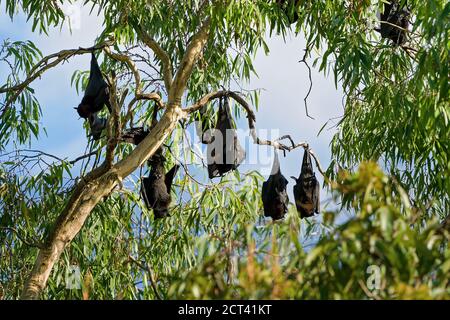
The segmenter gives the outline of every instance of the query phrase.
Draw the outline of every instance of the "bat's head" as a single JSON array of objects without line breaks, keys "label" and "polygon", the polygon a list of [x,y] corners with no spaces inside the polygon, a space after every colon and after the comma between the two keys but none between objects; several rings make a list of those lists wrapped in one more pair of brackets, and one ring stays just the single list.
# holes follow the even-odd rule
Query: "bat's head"
[{"label": "bat's head", "polygon": [[80,117],[85,119],[89,118],[89,117],[91,113],[89,110],[90,110],[90,106],[86,104],[80,103],[76,109]]},{"label": "bat's head", "polygon": [[168,209],[164,209],[154,208],[154,218],[156,219],[160,219],[165,217],[169,215],[169,213]]}]

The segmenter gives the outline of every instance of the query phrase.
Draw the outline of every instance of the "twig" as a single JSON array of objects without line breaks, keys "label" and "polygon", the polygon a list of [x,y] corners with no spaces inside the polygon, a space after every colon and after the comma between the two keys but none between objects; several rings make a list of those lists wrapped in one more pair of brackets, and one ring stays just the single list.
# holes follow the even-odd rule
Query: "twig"
[{"label": "twig", "polygon": [[140,25],[135,25],[135,30],[138,34],[140,39],[154,52],[161,62],[162,66],[162,72],[166,89],[168,93],[169,91],[173,80],[172,65],[170,57],[168,53],[152,38],[148,35]]},{"label": "twig", "polygon": [[[54,67],[60,63],[74,56],[94,52],[92,51],[100,50],[112,44],[111,40],[100,44],[92,47],[86,48],[82,48],[66,50],[61,51],[47,56],[42,59],[33,67],[29,73],[28,77],[22,82],[18,84],[11,87],[0,87],[0,93],[14,92],[6,102],[1,112],[0,117],[4,115],[11,105],[19,96],[26,87],[37,78],[41,76],[47,70]],[[56,59],[54,61],[50,62],[52,59]]]},{"label": "twig", "polygon": [[108,139],[106,151],[106,157],[105,162],[109,169],[112,165],[114,157],[114,151],[118,143],[121,134],[120,117],[120,107],[117,100],[117,96],[116,79],[114,74],[110,82],[110,94],[109,98],[112,109],[112,113],[107,127]]},{"label": "twig", "polygon": [[[271,146],[282,151],[291,151],[299,147],[303,147],[308,150],[313,158],[320,173],[326,178],[327,177],[317,157],[306,142],[302,142],[295,144],[290,136],[291,135],[285,135],[275,140],[262,140],[257,136],[255,126],[256,117],[253,111],[247,102],[236,92],[224,90],[212,92],[204,96],[192,105],[184,109],[186,116],[191,113],[199,110],[207,103],[212,100],[226,96],[230,96],[244,108],[247,114],[249,128],[251,137],[252,137],[255,144]],[[285,145],[279,141],[285,139],[290,140],[292,146]]]},{"label": "twig", "polygon": [[81,160],[92,156],[93,155],[97,154],[97,153],[102,150],[100,149],[96,149],[98,150],[93,151],[78,157],[73,160],[69,161],[69,164],[73,164],[72,165]]},{"label": "twig", "polygon": [[142,269],[148,272],[149,273],[149,277],[150,283],[155,295],[156,296],[158,300],[162,300],[162,299],[158,292],[155,281],[153,276],[153,272],[152,271],[148,265],[144,265],[139,261],[130,255],[129,256],[128,258]]},{"label": "twig", "polygon": [[18,230],[12,227],[0,227],[0,229],[6,230],[12,232],[16,234],[19,239],[20,240],[26,245],[28,246],[37,248],[41,249],[45,246],[41,243],[37,242],[31,242],[27,241],[24,237],[21,236]]},{"label": "twig", "polygon": [[312,90],[313,85],[312,78],[312,73],[311,68],[306,60],[308,54],[310,49],[308,45],[304,50],[305,54],[304,52],[303,58],[298,62],[303,63],[304,63],[308,69],[308,74],[310,85],[307,93],[303,100],[304,100],[305,109],[307,117],[314,119],[313,117],[309,115],[308,109],[307,100]]}]

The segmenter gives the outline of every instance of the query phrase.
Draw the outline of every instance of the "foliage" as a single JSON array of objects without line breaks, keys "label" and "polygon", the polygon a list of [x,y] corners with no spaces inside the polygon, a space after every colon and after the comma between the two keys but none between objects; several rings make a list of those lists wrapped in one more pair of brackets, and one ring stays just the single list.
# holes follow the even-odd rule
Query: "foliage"
[{"label": "foliage", "polygon": [[[334,219],[343,209],[323,213],[323,224],[314,219],[300,222],[292,205],[286,222],[272,224],[262,218],[259,189],[262,178],[258,173],[230,174],[219,183],[204,185],[187,174],[178,177],[173,215],[162,221],[154,221],[152,214],[140,204],[136,176],[129,176],[122,189],[115,191],[96,206],[88,220],[52,272],[44,298],[268,298],[449,298],[448,279],[450,265],[447,235],[437,223],[450,212],[449,54],[450,44],[448,40],[450,4],[445,0],[408,1],[413,17],[408,48],[395,46],[375,33],[376,12],[383,1],[319,0],[301,1],[296,24],[290,25],[284,12],[272,1],[207,1],[85,0],[82,4],[92,8],[92,14],[103,14],[104,28],[98,38],[98,44],[113,34],[115,41],[114,50],[132,57],[143,72],[142,88],[168,95],[161,76],[163,65],[142,43],[135,30],[139,25],[168,53],[174,68],[180,65],[187,46],[203,20],[210,16],[211,35],[189,80],[183,106],[188,105],[210,91],[244,84],[256,71],[251,61],[258,50],[269,51],[265,40],[268,34],[304,34],[307,40],[306,59],[310,58],[313,50],[319,57],[311,65],[333,76],[336,84],[343,88],[345,111],[331,145],[333,160],[327,171],[337,201],[355,215],[345,223],[338,226]],[[0,292],[7,298],[17,298],[34,261],[39,243],[50,231],[78,181],[104,158],[104,150],[80,164],[22,148],[46,131],[39,125],[42,114],[31,83],[16,98],[10,89],[21,84],[33,71],[42,54],[34,43],[4,40],[0,52],[0,64],[8,70],[0,88]],[[11,18],[21,11],[32,21],[32,29],[44,32],[67,21],[60,6],[71,1],[0,1]],[[103,55],[102,69],[106,75],[116,73],[120,93],[129,92],[125,105],[129,102],[136,83],[126,64]],[[130,123],[147,126],[155,109],[154,102],[138,102]],[[370,292],[366,286],[367,268],[372,265],[381,267],[382,280],[380,291]],[[79,266],[83,279],[83,290],[66,290],[65,279],[72,265]],[[166,156],[172,164],[183,137],[178,131],[165,143],[174,147]],[[304,244],[315,228],[325,233],[311,251]],[[79,71],[72,78],[72,85],[79,90],[86,84],[87,72]],[[124,158],[131,151],[131,146],[122,146],[115,151],[116,160]],[[389,173],[388,179],[374,163],[365,163],[354,173],[355,168],[366,160],[378,161]],[[257,107],[258,92],[249,92],[246,97]],[[129,121],[126,108],[122,108],[121,122]],[[188,122],[177,125],[184,130],[194,119],[194,114]],[[96,148],[106,145],[104,139],[96,143]]]},{"label": "foliage", "polygon": [[[442,233],[436,221],[430,221],[422,231],[410,227],[416,219],[403,190],[393,180],[386,177],[375,163],[363,163],[355,174],[350,174],[346,171],[339,172],[339,183],[334,183],[333,188],[336,195],[352,200],[352,207],[358,211],[355,216],[323,237],[311,251],[306,252],[298,240],[298,235],[291,226],[299,224],[297,215],[293,213],[286,224],[268,224],[262,228],[270,230],[266,237],[257,236],[253,230],[255,226],[247,227],[247,237],[241,239],[238,252],[217,252],[208,257],[200,264],[176,277],[169,290],[170,298],[207,299],[211,298],[224,299],[293,299],[448,299],[450,295],[449,285],[450,251],[447,244],[449,233]],[[378,290],[368,290],[366,282],[370,280],[369,265],[380,268],[380,286]],[[239,258],[234,261],[236,270],[232,277],[224,277],[228,270],[228,265],[235,255]],[[323,214],[327,225],[332,226],[338,212],[327,212]],[[271,244],[268,251],[261,250],[265,243]]]}]

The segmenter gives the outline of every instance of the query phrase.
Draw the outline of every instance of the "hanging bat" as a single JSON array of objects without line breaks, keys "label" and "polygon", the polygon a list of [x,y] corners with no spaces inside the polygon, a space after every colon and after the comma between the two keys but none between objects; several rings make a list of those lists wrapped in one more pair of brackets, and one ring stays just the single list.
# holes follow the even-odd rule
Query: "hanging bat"
[{"label": "hanging bat", "polygon": [[111,108],[109,100],[109,88],[105,80],[104,80],[96,58],[94,52],[92,52],[90,71],[89,80],[85,92],[84,96],[81,102],[76,109],[80,117],[88,120],[89,116],[102,110],[105,104],[111,113]]},{"label": "hanging bat", "polygon": [[148,209],[153,209],[155,219],[166,217],[169,212],[169,208],[171,201],[171,188],[174,177],[179,167],[179,164],[174,166],[165,174],[164,163],[165,159],[160,148],[151,158],[148,162],[151,168],[149,176],[142,178],[141,189],[141,194]]},{"label": "hanging bat", "polygon": [[318,181],[315,176],[313,169],[311,158],[309,151],[305,148],[301,170],[299,178],[291,177],[297,182],[293,189],[296,206],[301,218],[311,217],[316,213],[320,213],[320,185]]},{"label": "hanging bat", "polygon": [[208,153],[208,170],[209,178],[219,177],[232,170],[235,170],[245,158],[245,151],[241,146],[238,140],[236,131],[234,127],[230,113],[228,101],[228,96],[224,99],[225,101],[223,107],[220,99],[216,125],[211,136],[211,141],[208,145],[207,151]]},{"label": "hanging bat", "polygon": [[135,145],[137,145],[149,134],[149,130],[145,129],[142,127],[134,127],[136,128],[132,128],[125,130],[120,139],[122,142],[131,143]]},{"label": "hanging bat", "polygon": [[288,183],[287,179],[282,175],[280,169],[280,165],[277,153],[275,151],[275,157],[273,165],[271,174],[267,181],[264,182],[262,186],[262,198],[264,210],[264,216],[266,217],[270,216],[274,220],[278,220],[283,218],[288,209],[289,200],[286,187]]},{"label": "hanging bat", "polygon": [[409,20],[410,13],[407,7],[406,0],[392,0],[389,2],[384,4],[384,10],[380,17],[381,24],[379,29],[374,29],[380,33],[382,38],[386,38],[391,40],[397,45],[401,45],[405,43],[407,39],[406,31],[409,25]]},{"label": "hanging bat", "polygon": [[98,113],[94,113],[89,116],[89,123],[91,134],[94,140],[98,140],[102,137],[101,136],[102,131],[106,128],[107,123],[107,119],[99,117]]},{"label": "hanging bat", "polygon": [[276,0],[276,4],[281,8],[288,18],[288,22],[291,24],[295,23],[299,18],[298,12],[297,12],[299,4],[299,0]]}]

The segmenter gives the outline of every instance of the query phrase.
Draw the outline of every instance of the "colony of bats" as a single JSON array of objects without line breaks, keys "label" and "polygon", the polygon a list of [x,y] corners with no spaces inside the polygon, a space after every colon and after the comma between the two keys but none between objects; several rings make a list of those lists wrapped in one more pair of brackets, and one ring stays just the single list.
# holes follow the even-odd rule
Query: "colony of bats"
[{"label": "colony of bats", "polygon": [[[222,176],[228,172],[237,169],[245,158],[245,152],[238,140],[229,105],[227,96],[220,98],[215,127],[211,128],[209,118],[206,114],[206,105],[198,114],[202,127],[201,142],[207,144],[208,164],[208,175],[210,179]],[[171,190],[172,182],[179,166],[175,165],[166,173],[164,167],[165,160],[161,147],[148,161],[150,172],[148,177],[143,177],[141,183],[141,196],[147,208],[153,210],[155,218],[163,218],[169,214],[169,206],[171,202]],[[92,139],[99,140],[108,120],[99,116],[99,113],[106,105],[110,113],[109,87],[103,76],[94,53],[92,53],[89,80],[82,100],[76,109],[80,117],[88,120]],[[301,218],[306,218],[320,213],[320,186],[314,172],[309,149],[305,148],[300,174],[298,178],[292,177],[296,183],[293,189],[296,208]],[[277,220],[282,219],[287,214],[289,199],[287,193],[288,180],[282,175],[278,156],[276,152],[271,175],[262,185],[262,199],[264,210],[264,216]],[[380,28],[375,30],[384,38],[389,39],[397,45],[405,44],[409,15],[406,0],[393,0],[383,4],[384,9],[380,16]],[[140,127],[124,130],[119,141],[138,145],[149,134],[149,130]],[[299,4],[299,0],[275,0],[282,10],[286,12],[291,23],[297,20],[298,16],[293,9]]]}]

